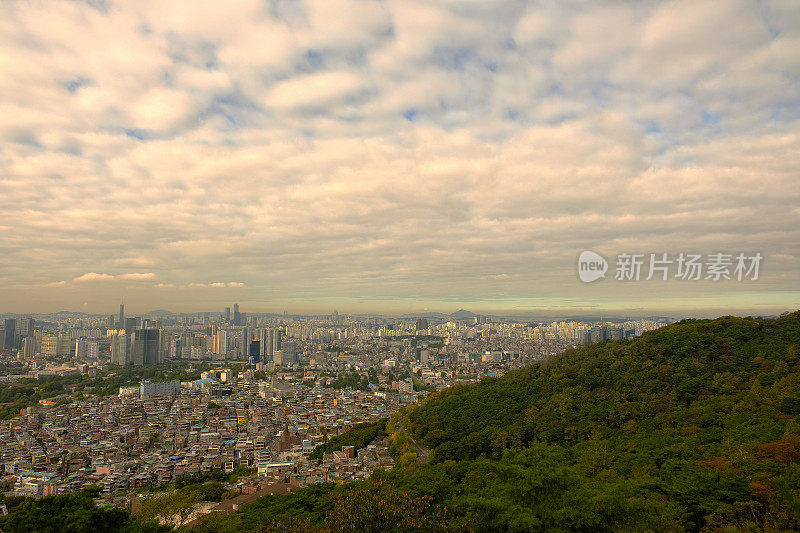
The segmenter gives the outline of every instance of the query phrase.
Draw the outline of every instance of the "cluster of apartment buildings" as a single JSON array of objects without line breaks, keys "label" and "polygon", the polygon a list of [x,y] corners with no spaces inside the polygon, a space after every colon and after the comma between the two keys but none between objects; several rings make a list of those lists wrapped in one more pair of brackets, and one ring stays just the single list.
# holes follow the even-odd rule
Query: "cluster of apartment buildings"
[{"label": "cluster of apartment buildings", "polygon": [[321,464],[307,458],[317,445],[359,423],[384,417],[417,400],[413,393],[381,395],[355,391],[313,388],[291,382],[236,379],[224,383],[210,378],[180,384],[176,391],[174,382],[160,385],[167,394],[152,394],[154,384],[142,382],[136,394],[124,389],[118,396],[98,397],[61,406],[29,408],[19,416],[0,423],[0,471],[7,483],[18,493],[30,495],[54,494],[74,491],[88,485],[100,485],[107,496],[169,482],[183,475],[214,471],[232,472],[239,467],[247,467],[257,476],[272,480],[289,479],[299,485],[313,482],[352,479],[368,476],[375,467],[392,465],[386,448],[377,443],[364,450],[348,450],[327,455]]}]

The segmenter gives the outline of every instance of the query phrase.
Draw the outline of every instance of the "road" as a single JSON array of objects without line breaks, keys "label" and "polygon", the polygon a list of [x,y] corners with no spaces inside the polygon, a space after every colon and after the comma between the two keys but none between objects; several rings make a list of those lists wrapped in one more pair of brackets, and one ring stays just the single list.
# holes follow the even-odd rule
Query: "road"
[{"label": "road", "polygon": [[414,439],[409,432],[404,430],[402,423],[402,418],[396,423],[396,428],[398,432],[404,432],[406,435],[409,441],[414,448],[417,454],[418,458],[418,462],[423,465],[427,463],[429,455],[429,451],[414,440]]}]

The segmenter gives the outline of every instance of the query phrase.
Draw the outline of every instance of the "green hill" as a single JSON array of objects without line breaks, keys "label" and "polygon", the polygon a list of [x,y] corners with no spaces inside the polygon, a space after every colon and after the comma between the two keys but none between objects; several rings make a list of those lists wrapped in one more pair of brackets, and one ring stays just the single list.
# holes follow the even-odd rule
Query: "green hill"
[{"label": "green hill", "polygon": [[[767,531],[798,530],[800,482],[800,316],[799,312],[776,319],[733,318],[684,321],[629,341],[615,341],[571,350],[538,364],[474,385],[453,387],[437,393],[386,424],[399,458],[396,470],[377,473],[371,481],[345,488],[314,489],[318,509],[335,509],[347,491],[387,491],[408,498],[412,509],[426,508],[437,517],[436,531],[463,528],[479,531]],[[302,513],[302,507],[281,507],[277,498],[228,517],[241,525],[305,515],[307,528],[333,530],[330,519]],[[427,465],[416,464],[420,444],[429,450]],[[430,503],[429,508],[413,503],[415,498]],[[302,490],[292,497],[303,500]]]}]

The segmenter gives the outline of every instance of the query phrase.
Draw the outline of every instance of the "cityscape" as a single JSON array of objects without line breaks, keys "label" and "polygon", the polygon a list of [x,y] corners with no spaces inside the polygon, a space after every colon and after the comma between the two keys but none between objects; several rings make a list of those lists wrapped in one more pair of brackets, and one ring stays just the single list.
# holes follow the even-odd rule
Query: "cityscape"
[{"label": "cityscape", "polygon": [[785,533],[800,528],[800,0],[235,0],[2,0],[0,4],[0,533]]},{"label": "cityscape", "polygon": [[[163,311],[143,317],[126,316],[124,303],[116,315],[100,316],[69,313],[3,319],[0,384],[7,391],[22,383],[59,383],[59,394],[43,397],[14,413],[4,404],[6,419],[0,423],[0,447],[5,487],[18,494],[40,496],[74,492],[88,486],[101,486],[103,497],[131,510],[136,489],[168,483],[188,474],[247,471],[246,485],[256,492],[281,482],[297,488],[319,481],[367,479],[376,467],[391,468],[395,462],[385,445],[371,443],[368,447],[325,454],[320,462],[309,458],[315,448],[358,424],[384,418],[440,389],[500,375],[577,345],[632,338],[675,321],[670,319],[631,320],[622,322],[555,321],[548,323],[519,322],[461,311],[445,317],[363,318],[345,315],[303,316],[245,314],[236,303],[223,311],[176,315]],[[93,385],[129,369],[150,366],[177,374],[170,380],[142,379],[137,383],[133,374],[110,395],[94,394]],[[177,379],[177,375],[193,375],[197,379]]]}]

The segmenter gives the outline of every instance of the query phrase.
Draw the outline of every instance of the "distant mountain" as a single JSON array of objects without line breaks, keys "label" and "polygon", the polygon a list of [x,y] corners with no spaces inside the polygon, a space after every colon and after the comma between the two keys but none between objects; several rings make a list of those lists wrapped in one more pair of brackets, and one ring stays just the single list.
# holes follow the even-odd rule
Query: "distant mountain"
[{"label": "distant mountain", "polygon": [[434,312],[425,312],[421,313],[410,313],[402,315],[398,318],[405,319],[430,318],[442,319],[449,316],[442,313]]},{"label": "distant mountain", "polygon": [[409,319],[423,318],[444,319],[448,319],[461,320],[474,318],[476,314],[470,311],[462,309],[450,314],[446,314],[438,312],[432,312],[410,313],[402,315],[398,318]]},{"label": "distant mountain", "polygon": [[174,314],[174,313],[168,310],[158,309],[159,310],[154,310],[144,314],[143,316],[147,317],[158,316],[169,316]]}]

